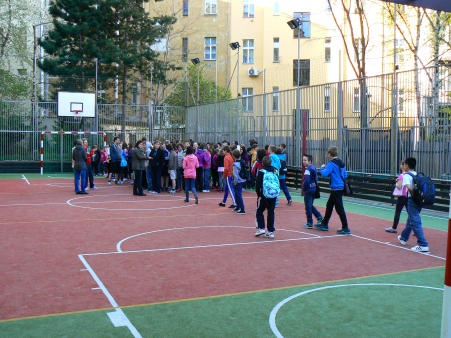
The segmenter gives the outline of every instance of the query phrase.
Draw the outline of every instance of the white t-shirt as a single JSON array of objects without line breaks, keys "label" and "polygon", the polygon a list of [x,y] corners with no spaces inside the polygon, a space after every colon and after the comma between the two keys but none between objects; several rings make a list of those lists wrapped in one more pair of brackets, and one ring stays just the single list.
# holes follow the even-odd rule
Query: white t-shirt
[{"label": "white t-shirt", "polygon": [[[406,185],[410,185],[413,189],[413,177],[409,174],[410,173],[415,176],[416,175],[417,175],[416,171],[410,171],[408,174],[407,171],[403,176],[403,182],[402,184],[404,188]],[[407,190],[407,194],[410,198],[411,195],[409,191],[410,190]]]}]

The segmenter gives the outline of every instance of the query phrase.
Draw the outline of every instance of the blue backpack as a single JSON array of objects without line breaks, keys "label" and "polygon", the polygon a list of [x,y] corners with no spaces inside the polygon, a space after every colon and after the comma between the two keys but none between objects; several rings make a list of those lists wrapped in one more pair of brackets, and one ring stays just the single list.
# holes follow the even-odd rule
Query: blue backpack
[{"label": "blue backpack", "polygon": [[433,182],[430,177],[425,176],[424,174],[420,172],[415,175],[409,172],[406,173],[413,177],[413,189],[412,200],[419,206],[424,206],[422,205],[428,206],[433,205],[435,201],[436,188]]},{"label": "blue backpack", "polygon": [[263,195],[267,198],[276,198],[280,193],[280,187],[279,180],[278,176],[274,173],[273,172],[269,172],[263,169],[259,170],[264,173],[262,191],[263,189]]}]

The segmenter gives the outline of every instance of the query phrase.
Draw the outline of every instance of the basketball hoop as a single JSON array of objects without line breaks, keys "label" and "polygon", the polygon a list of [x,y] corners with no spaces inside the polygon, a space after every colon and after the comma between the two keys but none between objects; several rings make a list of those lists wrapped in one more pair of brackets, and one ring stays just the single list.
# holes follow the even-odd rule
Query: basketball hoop
[{"label": "basketball hoop", "polygon": [[83,112],[83,110],[73,110],[73,112],[74,112],[77,117],[78,115],[78,114]]}]

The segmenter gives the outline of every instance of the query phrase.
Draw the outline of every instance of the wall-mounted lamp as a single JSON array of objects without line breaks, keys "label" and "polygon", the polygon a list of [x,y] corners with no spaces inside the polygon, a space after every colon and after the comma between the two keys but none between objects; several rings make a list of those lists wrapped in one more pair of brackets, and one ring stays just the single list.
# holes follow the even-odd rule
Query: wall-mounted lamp
[{"label": "wall-mounted lamp", "polygon": [[200,63],[200,59],[198,58],[193,58],[195,59],[191,59],[192,63],[195,65]]}]

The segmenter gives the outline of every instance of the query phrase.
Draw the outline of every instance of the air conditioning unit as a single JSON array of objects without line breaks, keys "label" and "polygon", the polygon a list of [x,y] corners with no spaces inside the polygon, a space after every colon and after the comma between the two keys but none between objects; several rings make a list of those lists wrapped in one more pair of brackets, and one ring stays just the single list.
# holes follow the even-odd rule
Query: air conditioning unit
[{"label": "air conditioning unit", "polygon": [[258,76],[259,74],[258,69],[254,68],[250,68],[248,71],[248,76]]}]

